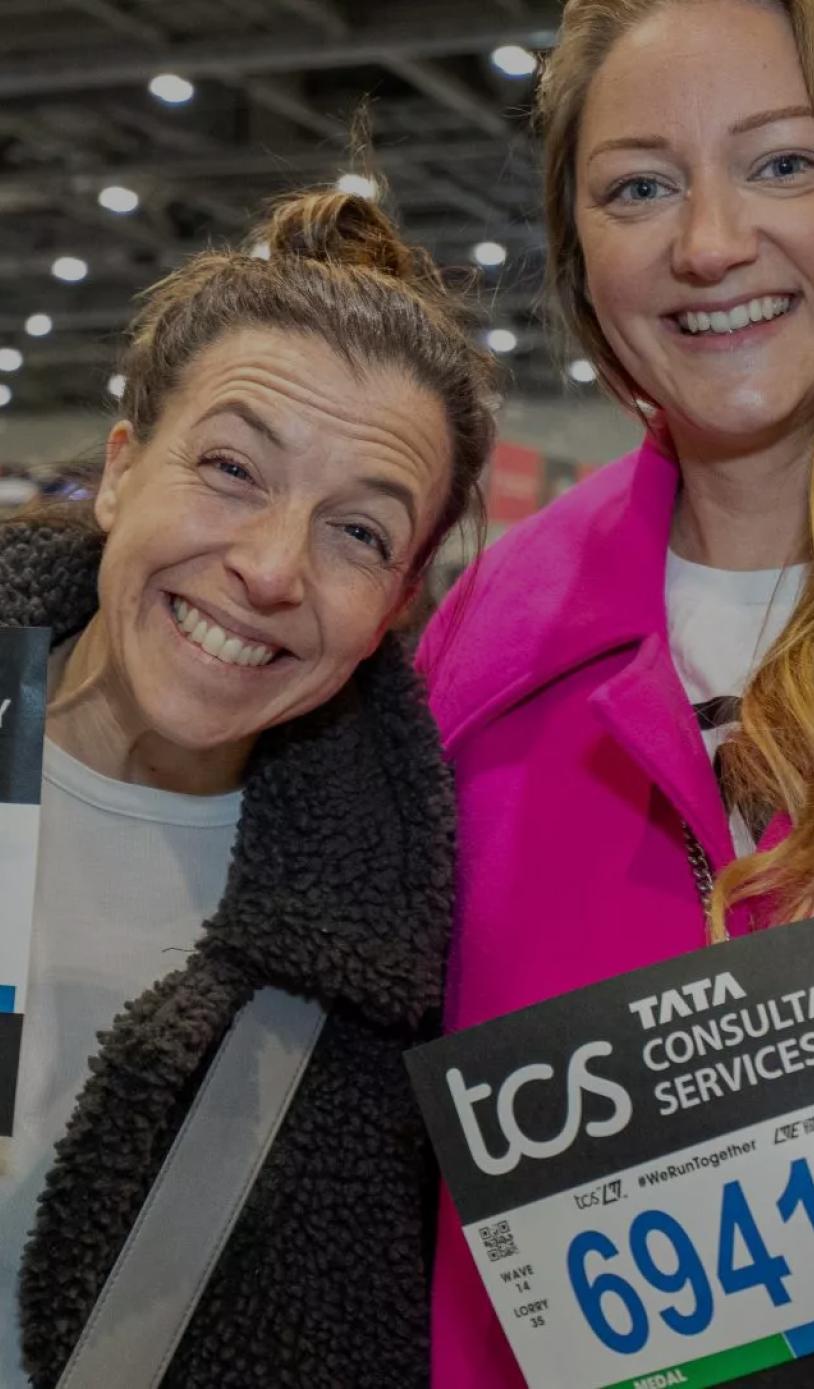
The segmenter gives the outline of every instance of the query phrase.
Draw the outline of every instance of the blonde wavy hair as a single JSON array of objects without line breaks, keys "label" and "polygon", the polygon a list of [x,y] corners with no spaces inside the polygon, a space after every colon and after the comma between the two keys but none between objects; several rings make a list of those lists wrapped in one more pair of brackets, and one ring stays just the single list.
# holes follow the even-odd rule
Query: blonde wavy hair
[{"label": "blonde wavy hair", "polygon": [[[745,809],[789,814],[791,834],[770,851],[752,854],[729,865],[717,878],[709,907],[712,940],[724,939],[726,912],[738,902],[767,897],[773,920],[788,921],[814,914],[814,576],[812,572],[791,619],[753,677],[743,697],[741,731],[726,744],[722,754],[727,792]],[[575,209],[576,153],[580,122],[591,80],[616,41],[644,18],[669,5],[698,3],[702,0],[566,0],[558,46],[543,62],[538,91],[537,116],[545,138],[544,203],[547,232],[546,300],[565,341],[576,342],[590,358],[604,387],[627,409],[641,416],[640,389],[609,346],[587,295],[585,266],[577,232]],[[808,90],[814,105],[814,0],[744,0],[782,10],[791,26]],[[814,530],[814,486],[809,501],[809,551]]]}]

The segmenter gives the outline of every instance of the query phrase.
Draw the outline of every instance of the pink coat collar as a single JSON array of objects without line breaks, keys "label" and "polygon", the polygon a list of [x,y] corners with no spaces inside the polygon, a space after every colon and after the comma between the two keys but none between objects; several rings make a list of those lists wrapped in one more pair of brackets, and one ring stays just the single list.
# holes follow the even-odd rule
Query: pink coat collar
[{"label": "pink coat collar", "polygon": [[445,738],[452,747],[472,729],[542,685],[611,650],[636,643],[657,630],[667,634],[663,588],[669,532],[678,479],[677,465],[646,440],[639,450],[604,468],[592,479],[514,529],[480,558],[474,574],[465,575],[445,609],[443,622],[434,624],[420,656],[432,679],[436,660],[444,663],[441,675]]},{"label": "pink coat collar", "polygon": [[733,857],[731,836],[709,759],[670,655],[664,588],[671,519],[679,480],[677,465],[648,438],[640,447],[510,533],[484,555],[473,578],[466,577],[423,643],[418,659],[433,683],[433,705],[449,755],[454,755],[471,732],[569,672],[619,649],[629,648],[631,660],[621,672],[595,689],[590,702],[599,719],[645,770],[695,832],[717,869]]}]

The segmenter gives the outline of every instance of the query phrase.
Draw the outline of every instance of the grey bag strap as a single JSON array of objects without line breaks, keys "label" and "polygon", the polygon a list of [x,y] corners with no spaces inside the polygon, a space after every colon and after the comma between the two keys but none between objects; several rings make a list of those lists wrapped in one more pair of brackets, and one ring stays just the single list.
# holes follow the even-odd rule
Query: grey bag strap
[{"label": "grey bag strap", "polygon": [[58,1389],[150,1389],[159,1385],[275,1138],[305,1070],[326,1017],[319,1004],[269,987],[258,992],[238,1015],[222,1043],[188,1115],[154,1183],[60,1379]]}]

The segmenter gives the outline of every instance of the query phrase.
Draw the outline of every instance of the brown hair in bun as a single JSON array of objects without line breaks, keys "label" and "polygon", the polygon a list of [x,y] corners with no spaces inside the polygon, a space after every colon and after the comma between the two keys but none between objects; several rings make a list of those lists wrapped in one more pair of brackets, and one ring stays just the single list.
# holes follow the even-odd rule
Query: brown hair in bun
[{"label": "brown hair in bun", "polygon": [[[393,364],[410,372],[416,383],[434,393],[444,403],[452,446],[452,483],[435,532],[416,567],[424,565],[447,531],[463,516],[493,443],[496,370],[492,357],[474,343],[472,319],[461,295],[448,289],[430,254],[405,242],[393,220],[373,200],[327,188],[291,194],[274,201],[242,248],[203,251],[144,293],[121,367],[127,382],[121,407],[140,440],[149,437],[168,398],[193,358],[224,333],[250,323],[320,336],[355,369]],[[258,239],[269,244],[268,259],[250,254]]]}]

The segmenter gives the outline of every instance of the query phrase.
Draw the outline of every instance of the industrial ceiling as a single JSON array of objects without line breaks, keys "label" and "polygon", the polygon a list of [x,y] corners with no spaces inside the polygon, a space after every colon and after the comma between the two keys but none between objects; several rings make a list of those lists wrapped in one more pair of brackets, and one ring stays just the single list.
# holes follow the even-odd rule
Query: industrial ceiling
[{"label": "industrial ceiling", "polygon": [[[539,218],[539,154],[528,127],[534,77],[507,75],[492,59],[497,49],[539,51],[553,44],[561,8],[554,0],[165,0],[0,0],[0,384],[13,409],[44,411],[101,403],[136,293],[200,246],[241,238],[257,205],[288,187],[335,180],[352,169],[348,129],[361,101],[368,99],[376,165],[389,183],[389,197],[411,239],[427,246],[445,267],[473,267],[475,246],[489,241],[506,250],[504,261],[480,270],[482,330],[503,330],[498,345],[517,344],[505,357],[519,390],[539,394],[556,390],[558,378],[534,309],[543,269],[544,240]],[[168,101],[149,89],[160,74],[191,84],[191,99]],[[72,281],[56,278],[54,263],[67,257],[86,265],[85,275]],[[116,205],[139,201],[131,212],[109,210],[99,195]]]}]

